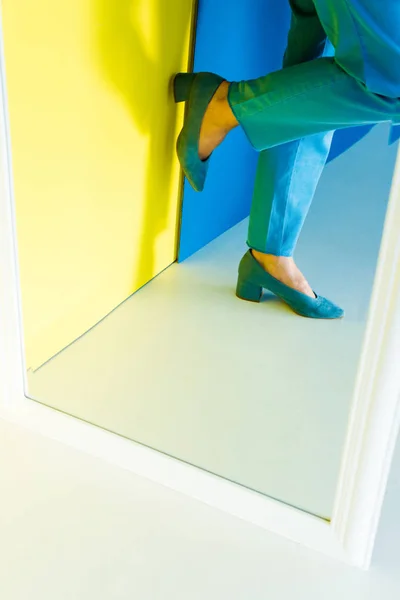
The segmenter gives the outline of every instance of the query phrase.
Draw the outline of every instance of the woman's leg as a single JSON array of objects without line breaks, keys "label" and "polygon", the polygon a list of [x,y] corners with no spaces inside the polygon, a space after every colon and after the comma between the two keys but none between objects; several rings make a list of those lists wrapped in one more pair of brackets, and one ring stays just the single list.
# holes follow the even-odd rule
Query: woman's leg
[{"label": "woman's leg", "polygon": [[208,154],[223,140],[219,139],[241,124],[251,144],[256,150],[261,151],[310,135],[356,126],[391,121],[397,125],[400,121],[400,99],[387,97],[375,94],[368,90],[364,83],[350,76],[336,64],[334,58],[321,58],[283,69],[257,79],[233,83],[223,82],[207,108],[201,129],[199,143],[199,153],[203,156],[206,145]]},{"label": "woman's leg", "polygon": [[[287,260],[293,253],[331,147],[333,131],[309,136],[260,152],[258,163],[250,215],[248,237],[247,243],[259,261],[268,272],[288,285],[312,296],[314,294],[292,260]],[[292,2],[292,16],[283,66],[288,67],[333,54],[333,49],[327,38],[315,10],[312,0],[297,0]]]},{"label": "woman's leg", "polygon": [[[363,82],[353,78],[337,65],[333,58],[320,58],[292,66],[254,80],[232,83],[224,82],[212,100],[203,120],[199,142],[199,153],[208,156],[230,130],[240,124],[254,148],[260,151],[298,140],[310,135],[323,134],[333,130],[366,124],[373,124],[385,121],[400,122],[400,99],[376,95],[369,91]],[[256,257],[268,272],[288,285],[311,296],[312,291],[290,257],[279,257],[272,264],[262,258],[269,255],[263,254]],[[282,240],[278,240],[278,246],[290,248],[296,241],[296,231],[301,229],[304,207],[300,207],[300,211],[293,219],[294,226]],[[302,172],[292,171],[299,188],[302,182],[309,183],[307,171],[316,167],[315,163],[299,162]],[[287,231],[286,222],[292,220],[292,209],[296,209],[297,194],[289,191],[291,200],[278,233]],[[255,216],[261,224],[265,215]],[[274,240],[267,231],[267,242]],[[292,161],[299,161],[294,152]],[[257,246],[251,238],[250,243],[257,248]],[[268,216],[264,223],[268,223]],[[300,215],[300,222],[296,222]]]}]

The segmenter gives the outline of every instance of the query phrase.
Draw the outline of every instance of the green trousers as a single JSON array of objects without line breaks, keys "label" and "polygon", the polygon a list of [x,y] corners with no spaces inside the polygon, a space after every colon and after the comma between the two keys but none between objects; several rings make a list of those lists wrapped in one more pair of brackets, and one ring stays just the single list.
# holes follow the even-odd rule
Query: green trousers
[{"label": "green trousers", "polygon": [[337,65],[333,56],[334,51],[319,20],[312,0],[292,0],[292,18],[283,70],[253,80],[231,83],[228,99],[233,112],[253,147],[260,152],[249,223],[248,244],[251,248],[278,256],[292,256],[329,152],[334,130],[358,125],[373,124],[385,121],[400,122],[400,100],[370,93],[363,82],[352,77]]}]

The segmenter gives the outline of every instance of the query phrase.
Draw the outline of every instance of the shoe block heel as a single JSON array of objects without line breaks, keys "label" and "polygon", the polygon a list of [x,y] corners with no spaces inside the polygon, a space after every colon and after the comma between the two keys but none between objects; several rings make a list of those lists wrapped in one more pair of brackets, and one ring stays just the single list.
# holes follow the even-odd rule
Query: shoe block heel
[{"label": "shoe block heel", "polygon": [[239,279],[237,284],[236,293],[237,297],[243,300],[254,302],[260,302],[262,297],[263,289],[259,286]]},{"label": "shoe block heel", "polygon": [[191,73],[180,73],[175,76],[173,84],[175,102],[177,103],[186,101],[189,96],[191,87],[193,82],[195,78],[195,74]]}]

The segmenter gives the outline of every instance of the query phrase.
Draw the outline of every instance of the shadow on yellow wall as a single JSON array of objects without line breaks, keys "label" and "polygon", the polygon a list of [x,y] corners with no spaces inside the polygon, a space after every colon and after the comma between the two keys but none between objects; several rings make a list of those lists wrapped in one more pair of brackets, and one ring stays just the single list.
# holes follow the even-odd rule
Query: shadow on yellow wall
[{"label": "shadow on yellow wall", "polygon": [[137,289],[149,280],[149,273],[156,273],[155,248],[158,237],[170,226],[171,200],[176,204],[175,218],[178,229],[180,202],[171,194],[175,153],[177,110],[173,100],[171,84],[176,65],[191,61],[181,44],[177,44],[174,40],[190,39],[194,14],[193,2],[186,0],[93,0],[94,13],[93,18],[95,42],[102,74],[106,81],[111,84],[133,119],[136,127],[148,138],[148,149],[145,197],[134,199],[143,205],[141,240],[137,247],[138,257],[138,268],[132,284],[132,289]]},{"label": "shadow on yellow wall", "polygon": [[35,369],[83,334],[134,292],[175,260],[180,206],[181,175],[175,153],[175,139],[184,108],[174,104],[169,81],[176,70],[186,70],[190,62],[190,37],[192,29],[195,0],[34,0],[1,0],[9,108],[26,358],[28,368]]}]

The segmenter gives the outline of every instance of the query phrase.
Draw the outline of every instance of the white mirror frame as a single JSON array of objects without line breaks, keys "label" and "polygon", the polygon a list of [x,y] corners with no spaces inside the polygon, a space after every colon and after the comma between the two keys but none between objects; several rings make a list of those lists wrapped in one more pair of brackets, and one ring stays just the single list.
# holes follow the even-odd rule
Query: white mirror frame
[{"label": "white mirror frame", "polygon": [[24,394],[25,373],[20,302],[16,234],[9,133],[3,52],[1,47],[0,66],[0,417],[115,464],[308,547],[364,569],[369,567],[390,467],[400,423],[400,151],[397,159],[362,352],[360,360],[332,518],[330,523],[175,459],[26,398]]}]

